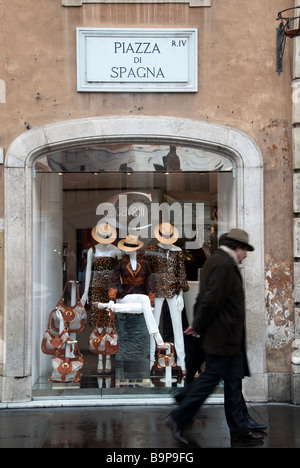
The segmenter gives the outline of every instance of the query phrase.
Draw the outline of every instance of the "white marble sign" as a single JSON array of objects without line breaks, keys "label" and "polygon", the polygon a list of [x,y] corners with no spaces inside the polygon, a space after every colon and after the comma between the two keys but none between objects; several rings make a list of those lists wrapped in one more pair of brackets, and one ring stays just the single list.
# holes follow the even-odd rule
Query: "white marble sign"
[{"label": "white marble sign", "polygon": [[[120,4],[124,3],[131,4],[140,4],[144,2],[141,0],[61,0],[62,6],[71,7],[75,7],[73,6],[80,7],[86,4],[115,4]],[[178,3],[185,4],[183,3],[189,4],[190,7],[211,7],[211,0],[147,0],[147,4],[151,3],[155,4],[164,3],[169,3],[174,4]]]},{"label": "white marble sign", "polygon": [[117,29],[77,28],[77,91],[98,92],[197,92],[197,29]]}]

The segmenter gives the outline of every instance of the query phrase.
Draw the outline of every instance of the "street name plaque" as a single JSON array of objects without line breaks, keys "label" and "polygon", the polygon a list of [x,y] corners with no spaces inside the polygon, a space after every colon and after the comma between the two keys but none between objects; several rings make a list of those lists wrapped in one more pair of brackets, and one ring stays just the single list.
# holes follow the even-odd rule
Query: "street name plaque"
[{"label": "street name plaque", "polygon": [[117,29],[77,28],[77,90],[81,92],[197,92],[197,29]]}]

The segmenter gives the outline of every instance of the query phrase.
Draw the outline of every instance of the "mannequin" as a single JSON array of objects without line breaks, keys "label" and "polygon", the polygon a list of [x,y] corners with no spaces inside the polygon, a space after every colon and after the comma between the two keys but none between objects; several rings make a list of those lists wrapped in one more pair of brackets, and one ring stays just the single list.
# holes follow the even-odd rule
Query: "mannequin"
[{"label": "mannequin", "polygon": [[[94,274],[92,284],[92,301],[97,301],[101,300],[105,302],[108,301],[108,290],[111,278],[117,262],[117,259],[121,257],[121,253],[117,247],[112,244],[115,240],[117,236],[116,230],[107,223],[105,224],[99,224],[92,229],[92,237],[99,243],[88,250],[85,283],[85,289],[81,301],[84,306],[88,300],[88,293],[93,268]],[[98,374],[111,373],[111,361],[110,356],[106,356],[105,367],[103,364],[103,356],[99,354],[97,372]],[[90,325],[95,328],[99,315],[99,310],[92,305],[90,320]],[[98,328],[105,326],[108,322],[109,318],[108,313]]]},{"label": "mannequin", "polygon": [[[182,311],[184,306],[183,295],[189,288],[187,281],[182,250],[174,244],[178,239],[178,231],[175,227],[168,223],[163,223],[154,227],[154,235],[159,242],[156,247],[151,247],[147,250],[146,254],[151,263],[156,289],[156,293],[154,315],[157,324],[159,324],[163,303],[166,298],[168,305],[172,322],[174,338],[174,344],[177,356],[177,364],[181,369],[183,374],[186,374],[185,356],[184,341],[182,325]],[[154,364],[155,350],[152,341],[150,347],[150,366]]]},{"label": "mannequin", "polygon": [[[136,253],[144,244],[135,236],[129,235],[124,239],[118,242],[118,248],[127,254],[117,264],[116,268],[112,276],[109,291],[109,303],[98,302],[92,304],[99,308],[107,307],[111,308],[113,312],[143,313],[149,334],[153,337],[159,349],[167,349],[167,345],[164,343],[153,315],[153,308],[155,297],[153,276],[151,272],[150,266],[145,257],[141,254]],[[117,290],[120,284],[120,280],[122,280],[122,285],[121,290]]]}]

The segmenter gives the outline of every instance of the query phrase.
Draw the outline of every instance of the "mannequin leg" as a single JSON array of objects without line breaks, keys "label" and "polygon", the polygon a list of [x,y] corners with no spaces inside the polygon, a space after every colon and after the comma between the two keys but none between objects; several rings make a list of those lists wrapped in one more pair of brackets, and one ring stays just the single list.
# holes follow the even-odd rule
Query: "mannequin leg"
[{"label": "mannequin leg", "polygon": [[147,328],[149,333],[149,335],[153,335],[156,340],[158,344],[162,344],[163,341],[159,332],[158,327],[153,314],[149,297],[144,294],[129,294],[126,296],[122,299],[121,298],[119,304],[128,304],[132,302],[136,302],[141,304],[146,323]]},{"label": "mannequin leg", "polygon": [[105,356],[105,364],[104,362],[103,355],[99,355],[98,358],[97,374],[107,374],[111,372],[111,356]]},{"label": "mannequin leg", "polygon": [[111,373],[111,356],[107,355],[104,357],[106,357],[105,366],[105,373],[107,374]]},{"label": "mannequin leg", "polygon": [[103,363],[103,357],[102,355],[98,355],[98,359],[97,374],[103,374],[104,371],[103,366],[104,368]]},{"label": "mannequin leg", "polygon": [[[123,299],[119,300],[118,298],[118,302],[113,304],[111,307],[112,311],[116,313],[121,312],[125,313],[128,312],[129,305],[125,306],[124,303],[120,302]],[[138,314],[143,313],[143,309],[141,304],[139,303],[135,303],[131,302],[130,305],[130,313],[136,313]],[[95,308],[104,309],[108,307],[110,303],[94,302],[92,304]]]},{"label": "mannequin leg", "polygon": [[[112,310],[115,312],[143,313],[149,334],[153,336],[156,342],[158,347],[162,349],[167,349],[159,332],[158,327],[153,314],[149,297],[147,295],[139,294],[130,294],[121,299],[118,299],[117,303],[113,305]],[[94,303],[96,307],[101,308],[108,307],[108,303]]]},{"label": "mannequin leg", "polygon": [[178,308],[176,301],[176,296],[171,299],[167,299],[168,304],[172,323],[174,339],[174,344],[177,356],[177,365],[181,367],[182,371],[186,370],[185,360],[185,356],[184,339],[182,325],[182,312]]}]

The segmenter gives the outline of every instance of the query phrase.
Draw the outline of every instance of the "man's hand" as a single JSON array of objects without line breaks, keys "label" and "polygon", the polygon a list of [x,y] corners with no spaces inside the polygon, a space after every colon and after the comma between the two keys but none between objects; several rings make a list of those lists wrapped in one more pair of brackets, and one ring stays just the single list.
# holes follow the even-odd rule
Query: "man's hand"
[{"label": "man's hand", "polygon": [[184,332],[185,335],[191,335],[196,337],[200,337],[200,335],[194,330],[192,326],[189,326]]}]

